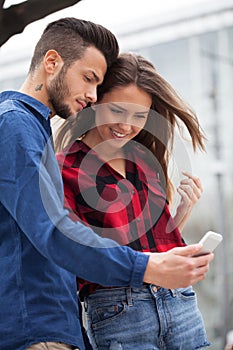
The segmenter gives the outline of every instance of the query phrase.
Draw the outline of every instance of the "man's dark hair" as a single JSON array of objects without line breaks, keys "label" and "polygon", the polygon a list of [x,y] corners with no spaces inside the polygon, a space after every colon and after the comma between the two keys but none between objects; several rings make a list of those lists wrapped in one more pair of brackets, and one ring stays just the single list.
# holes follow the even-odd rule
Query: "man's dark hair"
[{"label": "man's dark hair", "polygon": [[117,40],[113,33],[101,25],[92,22],[71,17],[63,18],[48,24],[43,33],[35,48],[29,71],[32,73],[41,62],[47,51],[52,49],[57,51],[62,58],[66,67],[71,65],[75,61],[83,56],[85,49],[90,46],[93,46],[99,50],[104,56],[109,67],[119,54],[119,48]]}]

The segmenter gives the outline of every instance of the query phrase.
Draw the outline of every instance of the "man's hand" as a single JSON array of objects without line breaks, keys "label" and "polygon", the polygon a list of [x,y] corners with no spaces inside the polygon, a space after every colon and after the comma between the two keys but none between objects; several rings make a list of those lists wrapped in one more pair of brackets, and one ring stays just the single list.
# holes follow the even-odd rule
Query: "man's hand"
[{"label": "man's hand", "polygon": [[199,244],[194,244],[183,247],[177,247],[163,253],[147,253],[150,255],[147,267],[144,276],[144,282],[155,284],[162,287],[170,289],[184,288],[194,284],[204,279],[209,269],[209,263],[213,260],[214,256],[212,253],[207,255],[197,257],[193,257],[193,255],[198,253],[203,246]]}]

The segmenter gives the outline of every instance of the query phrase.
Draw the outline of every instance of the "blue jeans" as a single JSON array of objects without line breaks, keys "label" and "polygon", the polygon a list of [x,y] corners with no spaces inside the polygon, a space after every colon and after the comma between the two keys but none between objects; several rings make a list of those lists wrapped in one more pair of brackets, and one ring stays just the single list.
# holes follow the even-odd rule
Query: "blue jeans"
[{"label": "blue jeans", "polygon": [[87,316],[87,325],[89,338],[94,350],[131,350],[135,349],[140,350],[191,350],[203,348],[210,345],[207,339],[203,320],[197,305],[196,295],[192,287],[173,290],[169,290],[161,288],[157,291],[154,285],[144,285],[142,288],[138,289],[128,287],[124,288],[104,289],[97,290],[86,298],[84,303]]}]

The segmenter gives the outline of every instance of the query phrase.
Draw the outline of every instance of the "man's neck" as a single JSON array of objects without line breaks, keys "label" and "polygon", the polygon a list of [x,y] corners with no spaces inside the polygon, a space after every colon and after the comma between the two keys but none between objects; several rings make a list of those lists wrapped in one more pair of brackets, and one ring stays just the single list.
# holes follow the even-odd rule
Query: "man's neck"
[{"label": "man's neck", "polygon": [[[42,79],[36,79],[32,77],[29,75],[21,87],[19,91],[32,97],[36,99],[45,105],[52,110],[51,106],[48,100],[47,92],[46,91],[45,84]],[[54,117],[55,116],[55,112],[52,111],[50,118]]]}]

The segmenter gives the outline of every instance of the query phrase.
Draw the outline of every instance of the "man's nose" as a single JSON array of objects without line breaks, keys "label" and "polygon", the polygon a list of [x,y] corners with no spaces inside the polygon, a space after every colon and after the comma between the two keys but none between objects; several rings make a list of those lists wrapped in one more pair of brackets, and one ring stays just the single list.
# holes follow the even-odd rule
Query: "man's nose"
[{"label": "man's nose", "polygon": [[97,87],[92,87],[94,88],[90,88],[86,93],[86,98],[88,102],[95,103],[97,100]]}]

